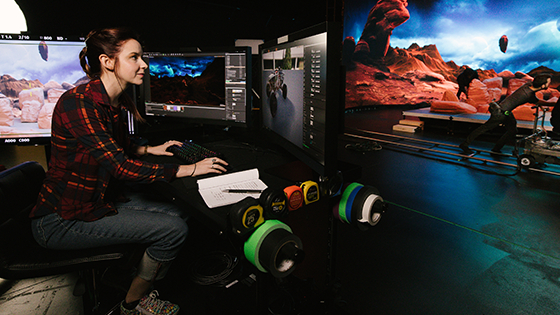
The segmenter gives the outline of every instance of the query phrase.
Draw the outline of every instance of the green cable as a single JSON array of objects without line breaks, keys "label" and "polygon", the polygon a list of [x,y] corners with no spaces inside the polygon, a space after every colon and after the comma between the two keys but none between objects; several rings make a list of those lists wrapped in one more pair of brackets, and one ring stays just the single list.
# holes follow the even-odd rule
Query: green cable
[{"label": "green cable", "polygon": [[555,259],[560,260],[560,258],[536,250],[523,245],[518,244],[498,237],[496,237],[481,231],[461,225],[457,223],[447,220],[410,208],[401,205],[385,200],[385,203],[393,205],[409,211],[417,213],[433,219],[435,219],[448,224],[453,225],[466,230],[503,242],[511,245],[516,246],[547,257]]}]

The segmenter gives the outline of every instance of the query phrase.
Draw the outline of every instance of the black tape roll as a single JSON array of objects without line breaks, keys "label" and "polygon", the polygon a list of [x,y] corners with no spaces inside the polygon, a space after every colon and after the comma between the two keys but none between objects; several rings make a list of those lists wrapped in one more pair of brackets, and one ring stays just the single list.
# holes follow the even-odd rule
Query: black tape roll
[{"label": "black tape roll", "polygon": [[284,229],[276,229],[268,234],[262,242],[259,253],[258,259],[263,268],[270,272],[274,277],[279,278],[286,277],[294,270],[296,265],[302,261],[304,257],[304,253],[302,249],[302,242],[297,236]]},{"label": "black tape roll", "polygon": [[263,208],[264,213],[264,217],[266,220],[271,219],[279,219],[285,217],[288,213],[287,198],[283,190],[278,189],[274,189],[269,187],[262,192],[259,201]]},{"label": "black tape roll", "polygon": [[319,182],[319,187],[321,196],[328,197],[332,197],[340,195],[342,192],[344,183],[343,180],[342,172],[338,172],[332,176],[326,177],[320,177]]}]

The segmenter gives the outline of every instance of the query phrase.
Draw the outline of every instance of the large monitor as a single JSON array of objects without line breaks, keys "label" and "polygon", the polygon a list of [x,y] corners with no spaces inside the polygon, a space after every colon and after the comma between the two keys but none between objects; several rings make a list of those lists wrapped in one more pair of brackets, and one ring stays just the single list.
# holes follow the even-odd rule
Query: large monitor
[{"label": "large monitor", "polygon": [[89,81],[81,68],[79,61],[79,53],[84,46],[84,38],[77,37],[13,34],[0,34],[0,144],[16,144],[20,145],[39,144],[46,144],[50,142],[52,113],[55,104],[62,93],[75,86]]},{"label": "large monitor", "polygon": [[144,59],[148,65],[150,75],[145,78],[143,87],[140,92],[140,96],[145,102],[145,116],[150,117],[174,120],[180,119],[186,122],[247,127],[250,123],[252,106],[251,97],[251,47],[233,47],[191,52],[144,52]]},{"label": "large monitor", "polygon": [[273,141],[288,150],[320,175],[327,176],[333,175],[337,168],[337,139],[339,131],[339,122],[343,109],[341,70],[341,27],[339,23],[326,22],[324,23],[265,43],[259,46],[262,66],[261,90],[262,108],[262,122],[265,135]]}]

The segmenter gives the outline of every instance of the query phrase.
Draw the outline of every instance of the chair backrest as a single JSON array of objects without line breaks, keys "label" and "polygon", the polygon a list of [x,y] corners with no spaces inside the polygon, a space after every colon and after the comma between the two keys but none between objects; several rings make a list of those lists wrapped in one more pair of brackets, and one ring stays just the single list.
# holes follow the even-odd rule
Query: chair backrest
[{"label": "chair backrest", "polygon": [[30,225],[29,213],[36,202],[38,194],[45,176],[45,172],[42,166],[36,162],[25,162],[0,173],[0,251],[5,254],[20,250],[24,246],[33,241]]},{"label": "chair backrest", "polygon": [[52,250],[41,247],[34,239],[31,230],[31,220],[29,216],[29,212],[35,204],[45,176],[45,172],[42,166],[36,162],[25,162],[0,173],[0,278],[9,279],[20,279],[51,275],[94,268],[102,268],[118,264],[133,264],[138,261],[145,249],[145,245],[139,244],[126,244],[79,250]]},{"label": "chair backrest", "polygon": [[38,194],[45,176],[45,172],[42,166],[37,162],[25,162],[16,166],[6,170],[0,173],[0,225],[11,219],[28,217],[29,212],[36,202]]}]

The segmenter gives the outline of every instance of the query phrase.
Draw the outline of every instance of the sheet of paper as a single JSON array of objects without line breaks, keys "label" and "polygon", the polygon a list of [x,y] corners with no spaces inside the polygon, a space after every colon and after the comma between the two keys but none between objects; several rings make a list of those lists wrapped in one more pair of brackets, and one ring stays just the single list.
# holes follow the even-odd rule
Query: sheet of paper
[{"label": "sheet of paper", "polygon": [[202,179],[197,181],[199,192],[205,202],[209,208],[213,208],[233,204],[249,196],[259,199],[260,193],[228,193],[224,190],[233,189],[244,189],[263,190],[267,188],[266,184],[260,179],[258,169],[255,168],[250,170],[216,176],[210,178]]}]

